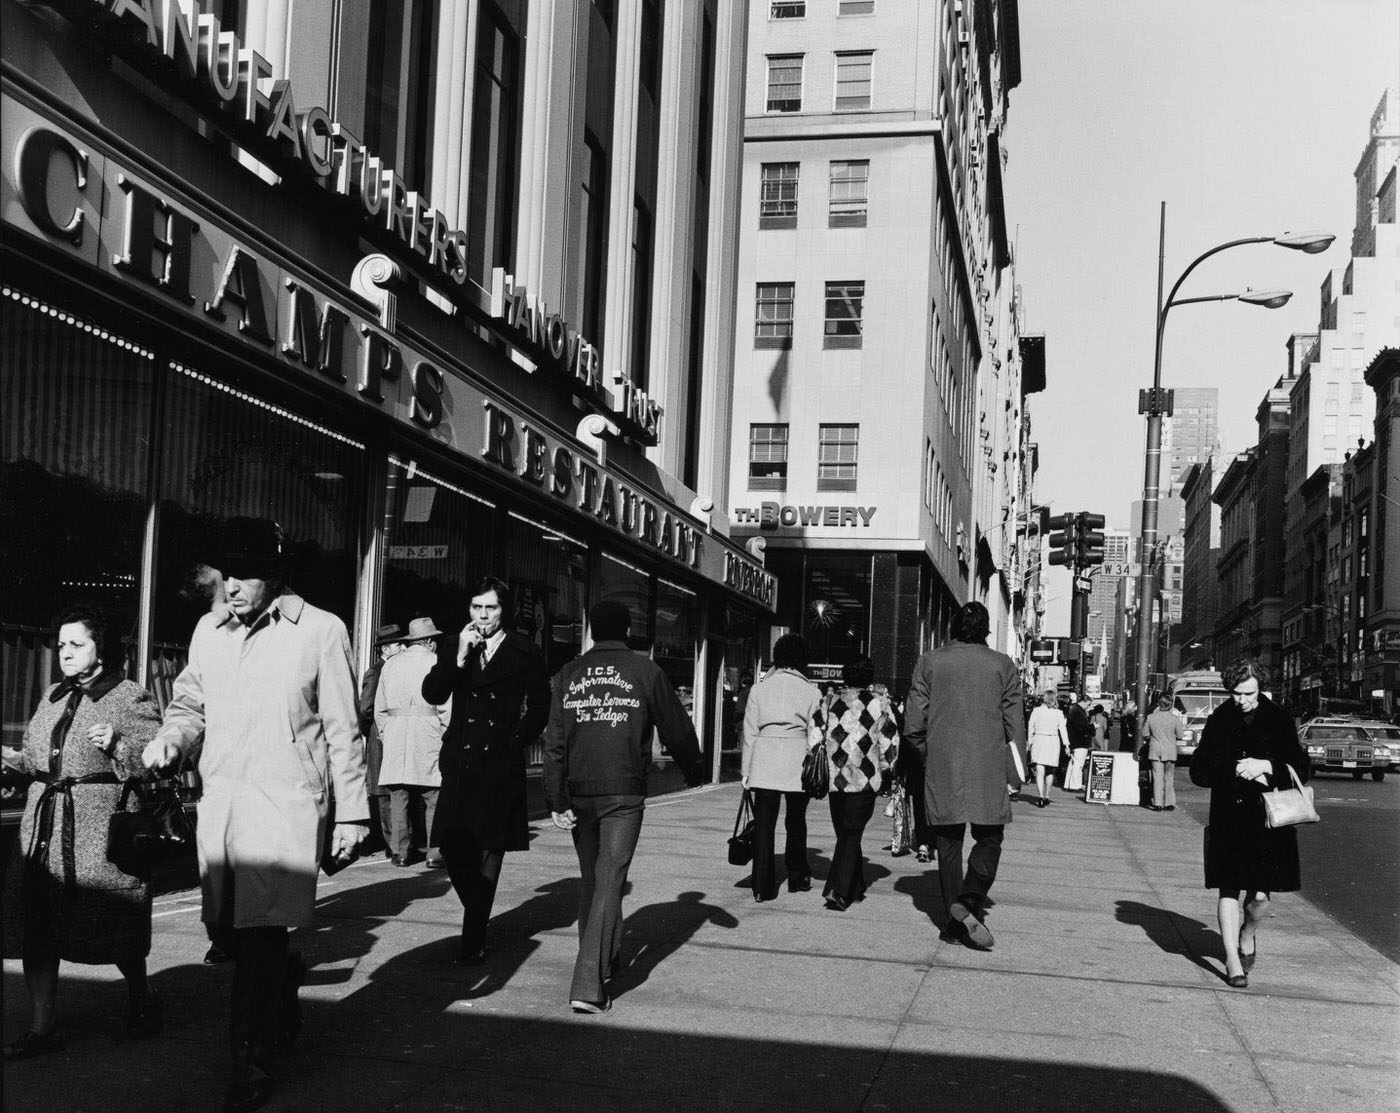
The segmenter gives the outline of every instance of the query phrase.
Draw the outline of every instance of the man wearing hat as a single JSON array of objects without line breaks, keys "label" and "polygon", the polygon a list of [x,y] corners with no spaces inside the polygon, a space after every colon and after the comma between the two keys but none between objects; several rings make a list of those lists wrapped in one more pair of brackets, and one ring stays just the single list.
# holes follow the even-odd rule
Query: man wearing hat
[{"label": "man wearing hat", "polygon": [[206,614],[195,628],[185,669],[176,680],[162,727],[142,755],[147,768],[167,768],[183,760],[197,761],[203,784],[197,839],[205,923],[211,939],[234,960],[230,1026],[234,1073],[225,1108],[238,1113],[265,1105],[274,1089],[269,1064],[273,1049],[289,1046],[302,1028],[296,990],[306,971],[299,955],[288,953],[288,930],[312,921],[318,873],[333,799],[336,814],[328,852],[342,860],[350,858],[368,830],[364,746],[359,727],[349,637],[341,619],[304,601],[286,586],[288,557],[278,525],[268,520],[231,518],[223,550],[206,561],[224,575],[228,612]]},{"label": "man wearing hat", "polygon": [[[445,728],[450,718],[451,699],[439,707],[428,703],[422,695],[422,681],[437,662],[436,640],[443,636],[430,617],[412,619],[401,651],[384,664],[374,706],[374,720],[384,748],[378,783],[388,789],[391,803],[391,826],[388,840],[394,866],[409,866],[414,859],[412,809],[415,799],[423,801],[426,836],[430,841],[441,781],[439,758]],[[444,862],[437,848],[431,845],[427,849],[427,868],[442,868]]]},{"label": "man wearing hat", "polygon": [[382,738],[375,724],[375,700],[383,665],[402,649],[403,628],[397,624],[385,624],[377,629],[375,637],[375,654],[371,660],[362,679],[359,703],[360,725],[366,748],[366,789],[371,811],[372,829],[376,829],[386,855],[391,857],[390,836],[392,828],[390,791],[381,785],[380,772],[383,756]]}]

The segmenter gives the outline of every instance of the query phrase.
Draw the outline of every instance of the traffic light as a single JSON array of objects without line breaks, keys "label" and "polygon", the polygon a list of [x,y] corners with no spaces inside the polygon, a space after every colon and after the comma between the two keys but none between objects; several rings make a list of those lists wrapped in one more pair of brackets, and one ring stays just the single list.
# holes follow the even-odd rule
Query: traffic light
[{"label": "traffic light", "polygon": [[1050,551],[1047,562],[1051,565],[1070,565],[1074,563],[1078,541],[1078,516],[1073,514],[1061,514],[1049,518],[1048,524],[1051,529],[1058,531],[1049,534]]},{"label": "traffic light", "polygon": [[1102,514],[1080,513],[1078,517],[1078,566],[1082,568],[1103,564],[1105,559],[1105,535],[1102,531],[1106,521]]}]

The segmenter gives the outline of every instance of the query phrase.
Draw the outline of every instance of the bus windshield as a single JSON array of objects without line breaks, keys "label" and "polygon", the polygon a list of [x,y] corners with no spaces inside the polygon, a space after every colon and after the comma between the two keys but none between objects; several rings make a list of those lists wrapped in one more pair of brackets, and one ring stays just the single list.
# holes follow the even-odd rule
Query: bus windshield
[{"label": "bus windshield", "polygon": [[1175,709],[1189,717],[1204,717],[1209,715],[1215,708],[1229,699],[1229,693],[1223,690],[1193,690],[1177,693],[1174,701]]}]

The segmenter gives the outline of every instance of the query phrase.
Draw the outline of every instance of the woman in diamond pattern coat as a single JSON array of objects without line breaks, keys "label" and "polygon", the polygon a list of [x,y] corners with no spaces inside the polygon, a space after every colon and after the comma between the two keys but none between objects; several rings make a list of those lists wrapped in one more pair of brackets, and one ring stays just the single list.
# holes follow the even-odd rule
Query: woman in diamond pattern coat
[{"label": "woman in diamond pattern coat", "polygon": [[824,892],[827,908],[844,912],[850,903],[863,899],[865,888],[861,836],[874,811],[876,797],[886,783],[899,746],[898,726],[887,698],[869,691],[875,671],[869,658],[863,658],[843,666],[843,687],[813,715],[811,745],[825,744],[830,768],[830,810],[837,839]]}]

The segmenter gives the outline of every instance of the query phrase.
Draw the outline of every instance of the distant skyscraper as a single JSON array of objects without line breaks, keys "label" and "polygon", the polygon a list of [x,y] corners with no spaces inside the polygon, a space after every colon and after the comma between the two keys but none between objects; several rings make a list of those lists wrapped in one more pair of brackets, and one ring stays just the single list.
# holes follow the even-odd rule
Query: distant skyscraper
[{"label": "distant skyscraper", "polygon": [[1165,477],[1163,493],[1180,494],[1180,483],[1192,464],[1202,463],[1219,453],[1218,436],[1218,390],[1214,388],[1175,388],[1174,393],[1174,413],[1163,421],[1162,448]]}]

